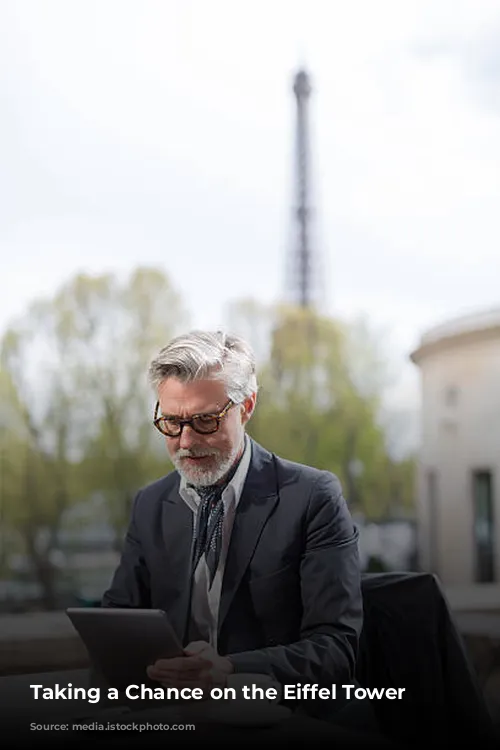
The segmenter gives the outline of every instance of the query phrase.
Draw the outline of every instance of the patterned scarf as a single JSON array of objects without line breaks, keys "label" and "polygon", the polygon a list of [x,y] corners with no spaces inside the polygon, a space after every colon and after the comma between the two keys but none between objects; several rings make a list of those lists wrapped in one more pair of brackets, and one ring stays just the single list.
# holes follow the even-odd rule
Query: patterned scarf
[{"label": "patterned scarf", "polygon": [[192,569],[194,573],[201,558],[204,553],[210,576],[210,588],[211,588],[219,562],[222,544],[222,534],[224,515],[224,506],[222,495],[225,486],[215,486],[196,488],[200,498],[200,502],[195,533],[195,541],[193,551],[193,565]]},{"label": "patterned scarf", "polygon": [[222,546],[222,537],[224,517],[224,502],[222,496],[225,489],[233,477],[241,461],[237,461],[234,465],[222,484],[200,487],[189,486],[196,491],[200,498],[200,505],[197,518],[193,549],[192,571],[193,575],[203,554],[209,570],[209,588],[211,588],[219,563]]}]

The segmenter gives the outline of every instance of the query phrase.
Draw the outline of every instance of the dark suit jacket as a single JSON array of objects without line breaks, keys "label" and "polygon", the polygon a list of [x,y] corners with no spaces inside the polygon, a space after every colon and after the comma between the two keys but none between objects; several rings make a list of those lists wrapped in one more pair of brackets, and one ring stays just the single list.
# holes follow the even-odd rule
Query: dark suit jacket
[{"label": "dark suit jacket", "polygon": [[[252,456],[248,474],[236,513],[223,580],[218,627],[218,652],[230,656],[236,672],[267,673],[282,683],[352,684],[363,614],[358,556],[358,535],[347,508],[338,479],[333,474],[281,459],[252,440]],[[186,644],[190,591],[190,559],[192,539],[192,513],[178,493],[180,476],[173,472],[141,490],[136,497],[120,563],[110,587],[103,597],[102,606],[156,608],[164,610],[180,639]]]}]

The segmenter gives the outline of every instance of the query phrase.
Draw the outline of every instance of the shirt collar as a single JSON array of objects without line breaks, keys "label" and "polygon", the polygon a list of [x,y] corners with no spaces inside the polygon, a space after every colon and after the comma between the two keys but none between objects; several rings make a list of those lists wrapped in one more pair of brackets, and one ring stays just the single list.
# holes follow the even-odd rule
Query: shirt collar
[{"label": "shirt collar", "polygon": [[[236,507],[240,499],[245,481],[249,470],[251,455],[251,442],[246,433],[244,437],[245,444],[243,453],[237,469],[235,473],[225,489],[222,496],[225,498],[231,493],[234,498]],[[195,489],[188,487],[185,477],[181,475],[179,493],[188,506],[194,511],[196,510],[200,500],[198,494]]]}]

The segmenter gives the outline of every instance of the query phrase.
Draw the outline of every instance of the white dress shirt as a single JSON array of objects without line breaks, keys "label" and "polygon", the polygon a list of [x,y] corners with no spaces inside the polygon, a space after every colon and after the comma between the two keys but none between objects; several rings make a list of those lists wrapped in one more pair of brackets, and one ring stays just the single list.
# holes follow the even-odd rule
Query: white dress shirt
[{"label": "white dress shirt", "polygon": [[[221,553],[219,563],[211,589],[209,589],[209,573],[204,554],[200,559],[194,575],[191,603],[191,618],[195,628],[201,639],[206,641],[217,651],[217,642],[218,617],[224,569],[236,510],[248,472],[251,456],[251,444],[249,438],[245,434],[245,448],[238,467],[233,477],[223,492],[222,497],[224,505],[224,520],[223,524]],[[183,476],[180,483],[179,493],[193,513],[193,533],[196,526],[196,522],[200,504],[200,497],[194,489],[187,486],[187,482]]]}]

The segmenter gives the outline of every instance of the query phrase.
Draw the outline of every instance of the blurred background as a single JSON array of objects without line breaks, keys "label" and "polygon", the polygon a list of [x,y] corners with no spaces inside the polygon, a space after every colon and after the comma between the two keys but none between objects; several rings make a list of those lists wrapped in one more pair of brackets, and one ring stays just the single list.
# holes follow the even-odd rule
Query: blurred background
[{"label": "blurred background", "polygon": [[0,610],[6,615],[55,610],[100,598],[116,565],[132,500],[139,487],[170,471],[162,439],[152,426],[153,396],[145,380],[149,360],[171,336],[194,327],[224,327],[248,337],[258,356],[261,394],[249,434],[279,455],[336,472],[360,530],[363,570],[427,570],[438,574],[456,610],[499,614],[500,473],[500,5],[488,0],[378,0],[237,3],[226,0],[5,1],[0,6],[0,428]]}]

